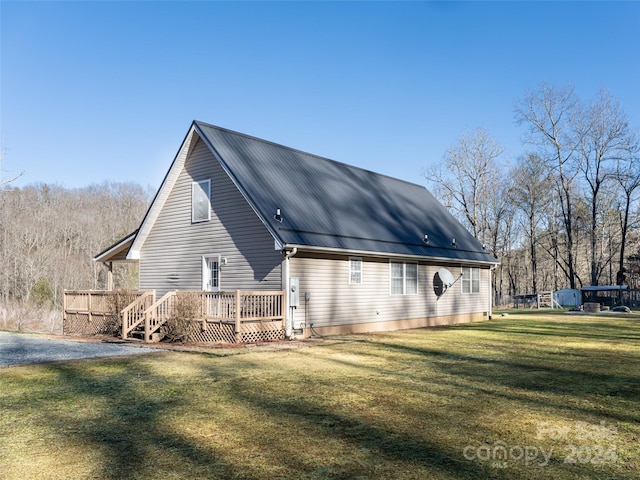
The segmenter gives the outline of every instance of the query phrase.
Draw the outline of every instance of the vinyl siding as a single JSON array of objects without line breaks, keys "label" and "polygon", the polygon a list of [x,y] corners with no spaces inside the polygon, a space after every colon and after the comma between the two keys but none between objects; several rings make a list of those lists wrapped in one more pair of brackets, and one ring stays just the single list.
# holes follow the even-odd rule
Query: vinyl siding
[{"label": "vinyl siding", "polygon": [[[315,327],[436,317],[461,315],[487,312],[489,299],[489,269],[480,269],[480,294],[462,294],[461,281],[457,282],[438,299],[433,289],[433,278],[442,265],[418,263],[418,295],[390,295],[390,261],[386,259],[370,258],[362,258],[362,285],[349,285],[349,256],[328,256],[299,253],[290,260],[290,276],[299,278],[301,303],[295,314],[297,321],[306,315],[307,326],[312,323]],[[456,278],[460,275],[460,265],[446,265]],[[305,306],[304,297],[305,291],[311,294],[309,302]]]},{"label": "vinyl siding", "polygon": [[[222,267],[220,281],[220,290],[279,290],[281,282],[281,253],[274,249],[274,240],[262,223],[203,142],[198,138],[181,171],[141,249],[140,260],[140,289],[146,290],[155,289],[158,297],[171,290],[202,290],[202,255],[219,254],[227,259],[227,264]],[[211,220],[192,224],[191,217],[191,194],[192,182],[211,179]]]}]

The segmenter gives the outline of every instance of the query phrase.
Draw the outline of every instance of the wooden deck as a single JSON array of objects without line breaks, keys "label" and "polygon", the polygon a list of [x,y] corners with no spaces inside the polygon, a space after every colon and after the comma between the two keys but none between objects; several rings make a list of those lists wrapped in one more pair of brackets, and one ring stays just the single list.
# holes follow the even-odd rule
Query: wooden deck
[{"label": "wooden deck", "polygon": [[177,301],[180,295],[188,294],[197,299],[197,306],[189,321],[188,342],[245,343],[284,339],[284,291],[269,291],[195,292],[173,291],[156,300],[155,291],[142,292],[87,291],[64,291],[64,333],[69,335],[108,333],[119,334],[124,340],[140,332],[146,342],[159,341],[163,336],[163,328],[178,315]]},{"label": "wooden deck", "polygon": [[67,335],[81,335],[114,334],[119,331],[119,320],[117,312],[146,292],[136,291],[109,291],[87,290],[76,290],[72,291],[64,291],[63,302],[63,333]]}]

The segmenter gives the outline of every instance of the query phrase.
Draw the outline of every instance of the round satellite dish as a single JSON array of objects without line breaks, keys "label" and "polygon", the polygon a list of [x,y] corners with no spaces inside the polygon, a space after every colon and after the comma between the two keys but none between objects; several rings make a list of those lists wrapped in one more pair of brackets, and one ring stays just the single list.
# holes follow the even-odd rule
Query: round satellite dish
[{"label": "round satellite dish", "polygon": [[448,287],[452,286],[455,282],[454,276],[452,274],[448,269],[444,268],[440,268],[438,271],[438,274],[441,280],[446,287]]}]

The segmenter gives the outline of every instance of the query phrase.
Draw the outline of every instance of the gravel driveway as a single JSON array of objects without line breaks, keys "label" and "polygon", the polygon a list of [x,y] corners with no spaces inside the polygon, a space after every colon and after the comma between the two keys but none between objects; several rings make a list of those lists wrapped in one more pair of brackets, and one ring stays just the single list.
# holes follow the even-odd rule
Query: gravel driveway
[{"label": "gravel driveway", "polygon": [[96,341],[83,341],[50,337],[33,334],[27,334],[13,333],[0,331],[0,367],[4,367],[14,365],[55,361],[111,356],[117,356],[141,354],[162,351],[162,349],[115,343],[108,343]]}]

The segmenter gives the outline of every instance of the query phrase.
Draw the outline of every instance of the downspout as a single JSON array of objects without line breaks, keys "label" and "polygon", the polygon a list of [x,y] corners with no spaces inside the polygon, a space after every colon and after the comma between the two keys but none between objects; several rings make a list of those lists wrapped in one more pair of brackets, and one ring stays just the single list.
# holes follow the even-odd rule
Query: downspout
[{"label": "downspout", "polygon": [[298,250],[295,246],[291,251],[287,252],[285,250],[284,263],[284,278],[283,285],[286,292],[286,306],[285,335],[287,339],[291,339],[292,335],[293,328],[292,309],[290,306],[290,302],[289,281],[290,276],[289,267],[289,259],[295,255]]}]

